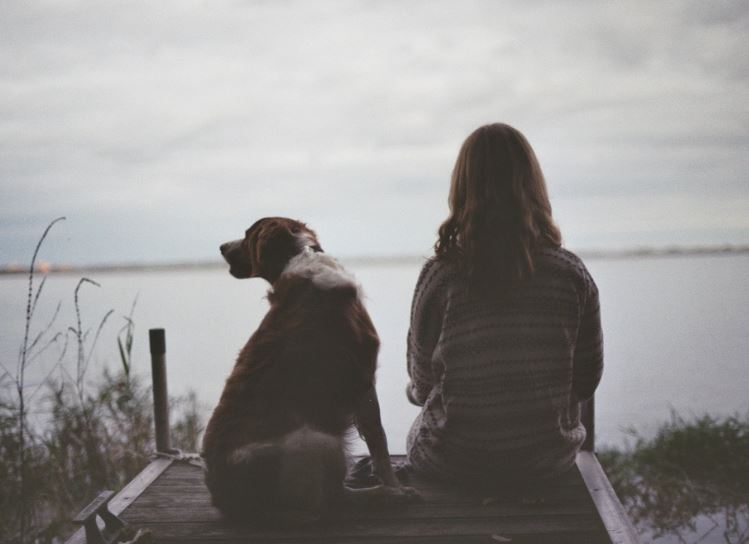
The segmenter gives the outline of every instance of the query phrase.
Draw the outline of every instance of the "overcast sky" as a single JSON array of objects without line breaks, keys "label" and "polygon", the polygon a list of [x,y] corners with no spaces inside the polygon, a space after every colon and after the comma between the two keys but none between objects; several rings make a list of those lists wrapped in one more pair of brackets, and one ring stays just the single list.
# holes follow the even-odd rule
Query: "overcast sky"
[{"label": "overcast sky", "polygon": [[305,220],[318,231],[325,249],[338,255],[427,255],[445,215],[450,171],[461,142],[477,125],[504,120],[524,132],[539,156],[567,247],[577,249],[749,242],[749,4],[740,1],[650,2],[403,2],[188,2],[3,2],[0,8],[0,264],[28,262],[36,239],[50,219],[65,214],[43,251],[43,259],[73,263],[191,260],[218,257],[218,243],[239,236],[256,218],[282,214]]}]

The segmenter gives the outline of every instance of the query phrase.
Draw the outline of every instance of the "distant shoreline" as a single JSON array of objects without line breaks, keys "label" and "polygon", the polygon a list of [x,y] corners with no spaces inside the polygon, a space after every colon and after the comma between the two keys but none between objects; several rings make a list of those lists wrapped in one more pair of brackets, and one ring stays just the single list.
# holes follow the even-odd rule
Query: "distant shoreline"
[{"label": "distant shoreline", "polygon": [[[188,261],[165,263],[119,263],[80,265],[72,265],[48,263],[40,263],[34,273],[72,274],[89,273],[149,272],[217,269],[225,267],[224,262],[217,260]],[[636,248],[617,250],[574,250],[582,259],[605,260],[696,256],[749,254],[749,245],[723,245],[721,246],[670,247],[660,248]],[[344,264],[378,266],[415,264],[423,261],[425,257],[413,255],[396,255],[394,256],[355,256],[339,258]],[[0,265],[0,275],[28,275],[28,268],[18,265]]]}]

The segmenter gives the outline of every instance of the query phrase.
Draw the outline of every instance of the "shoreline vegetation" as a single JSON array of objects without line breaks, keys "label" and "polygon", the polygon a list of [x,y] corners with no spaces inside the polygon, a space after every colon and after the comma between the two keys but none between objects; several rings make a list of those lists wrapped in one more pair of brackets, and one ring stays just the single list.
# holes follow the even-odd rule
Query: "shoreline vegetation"
[{"label": "shoreline vegetation", "polygon": [[[192,261],[83,264],[72,265],[63,263],[52,263],[41,261],[35,265],[35,272],[49,274],[113,273],[126,272],[208,270],[226,266],[220,259]],[[604,260],[698,256],[749,254],[749,244],[739,245],[726,244],[724,245],[692,246],[674,246],[655,248],[642,247],[616,250],[590,249],[574,250],[582,259]],[[343,257],[339,259],[349,265],[383,266],[421,263],[425,257],[413,255],[387,255],[385,256],[355,256]],[[12,263],[8,264],[0,264],[0,275],[26,275],[29,271],[28,266]]]},{"label": "shoreline vegetation", "polygon": [[[39,323],[34,319],[36,308],[47,305],[43,292],[47,276],[35,282],[36,261],[40,248],[52,226],[65,218],[59,218],[49,224],[37,243],[27,275],[28,294],[25,312],[18,316],[26,322],[24,338],[19,348],[17,361],[0,360],[0,515],[0,542],[11,544],[57,544],[73,532],[72,517],[104,489],[119,490],[147,465],[154,453],[154,431],[151,386],[133,370],[134,315],[137,299],[127,314],[118,315],[111,309],[97,320],[91,320],[80,304],[88,289],[100,287],[97,281],[82,276],[71,295],[74,312],[73,324],[57,324],[62,301],[57,302],[51,320]],[[173,420],[171,435],[173,446],[188,451],[197,450],[205,411],[192,391],[185,396],[170,398]],[[120,367],[97,356],[96,345],[104,341],[117,342]],[[30,384],[25,380],[27,369],[40,365],[46,375],[41,383]],[[112,324],[118,317],[122,320],[119,325]]]},{"label": "shoreline vegetation", "polygon": [[627,432],[634,441],[624,448],[602,448],[596,453],[602,466],[631,519],[648,542],[723,542],[729,544],[749,544],[749,413],[723,417],[714,417],[707,414],[686,419],[673,411],[670,421],[661,423],[654,437],[645,439],[635,429]]}]

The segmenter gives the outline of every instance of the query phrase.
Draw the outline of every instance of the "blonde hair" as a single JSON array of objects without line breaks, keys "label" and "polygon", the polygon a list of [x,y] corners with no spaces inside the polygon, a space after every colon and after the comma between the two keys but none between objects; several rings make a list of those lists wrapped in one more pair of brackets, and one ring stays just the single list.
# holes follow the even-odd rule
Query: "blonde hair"
[{"label": "blonde hair", "polygon": [[454,258],[467,274],[472,284],[499,285],[529,277],[534,271],[532,251],[539,244],[561,246],[561,234],[553,219],[544,177],[534,151],[525,137],[517,129],[505,124],[497,123],[480,127],[467,137],[460,150],[452,175],[449,199],[450,214],[439,228],[435,251],[437,257]]}]

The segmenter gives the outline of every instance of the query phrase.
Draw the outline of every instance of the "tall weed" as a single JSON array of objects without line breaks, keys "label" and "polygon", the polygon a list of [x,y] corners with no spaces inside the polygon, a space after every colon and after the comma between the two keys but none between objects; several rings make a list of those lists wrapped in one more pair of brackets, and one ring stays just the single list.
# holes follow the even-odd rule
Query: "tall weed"
[{"label": "tall weed", "polygon": [[[58,303],[52,319],[34,334],[34,313],[40,301],[46,277],[35,287],[35,262],[40,248],[50,229],[61,218],[49,224],[36,247],[29,272],[29,289],[24,338],[15,372],[0,360],[0,523],[0,542],[19,544],[56,542],[72,533],[71,517],[104,489],[119,489],[147,465],[154,452],[153,409],[151,387],[133,369],[132,347],[135,341],[134,302],[128,315],[122,317],[125,323],[114,336],[120,355],[120,368],[114,372],[104,363],[93,380],[90,375],[97,342],[110,334],[107,324],[114,312],[109,310],[94,327],[87,326],[79,303],[82,287],[100,285],[87,277],[79,281],[73,293],[75,324],[55,333],[54,326],[61,307]],[[174,445],[186,451],[196,451],[203,426],[203,411],[192,391],[186,396],[170,400],[174,421],[172,435]],[[27,367],[56,348],[57,352],[42,385],[31,390],[25,380]],[[35,416],[31,425],[27,414],[33,411]]]}]

